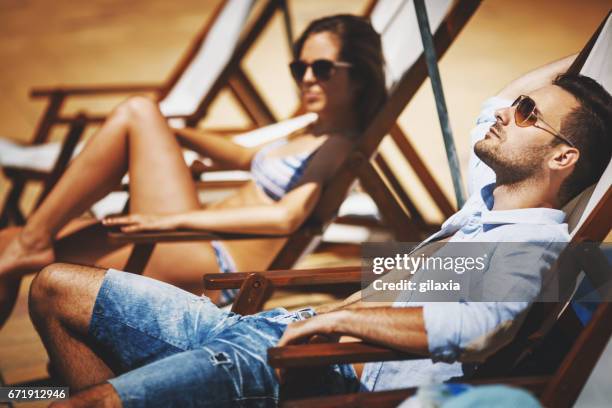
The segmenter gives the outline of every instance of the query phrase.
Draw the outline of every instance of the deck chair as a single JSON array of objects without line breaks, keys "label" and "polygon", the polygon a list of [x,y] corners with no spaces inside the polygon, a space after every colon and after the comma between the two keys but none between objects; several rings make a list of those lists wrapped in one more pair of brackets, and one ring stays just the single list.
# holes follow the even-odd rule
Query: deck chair
[{"label": "deck chair", "polygon": [[[607,301],[600,303],[587,325],[579,330],[568,340],[572,345],[564,356],[557,356],[542,347],[534,347],[544,341],[542,328],[534,332],[528,337],[520,336],[510,344],[514,351],[501,350],[485,363],[485,372],[478,371],[473,378],[459,381],[473,385],[502,384],[526,389],[539,398],[544,407],[569,407],[573,406],[612,335],[612,303]],[[403,353],[389,354],[390,350],[369,345],[357,344],[342,350],[335,347],[322,348],[317,351],[313,349],[301,355],[299,349],[280,348],[270,349],[268,357],[270,364],[279,368],[291,368],[317,365],[311,358],[327,360],[327,364],[335,363],[406,359],[411,357]],[[323,408],[332,407],[397,407],[403,400],[416,394],[416,387],[397,390],[341,395],[331,397],[313,398],[285,402],[280,406],[294,408],[312,406]],[[575,236],[591,239],[599,234],[603,229],[598,224],[598,218],[612,214],[612,194],[609,188],[605,195]],[[609,300],[612,295],[610,284],[610,264],[606,258],[600,263],[594,258],[595,252],[590,249],[580,261],[585,275],[595,280],[606,278],[606,284],[604,298]],[[526,359],[533,358],[538,354],[546,354],[539,359],[560,361],[552,372],[529,373],[516,368]],[[552,342],[558,341],[557,333],[561,332],[567,335],[567,326],[574,323],[576,319],[571,308],[565,308],[555,323],[555,328],[562,328],[547,336],[555,336]],[[542,313],[543,309],[531,312],[531,316]],[[524,323],[535,323],[533,316]],[[524,346],[526,341],[532,342],[528,347]],[[558,309],[559,305],[553,305],[553,309]],[[608,231],[612,225],[607,223]],[[517,355],[517,349],[522,350]],[[549,313],[549,317],[556,315]]]},{"label": "deck chair", "polygon": [[[332,222],[348,190],[357,178],[366,186],[367,191],[375,191],[393,201],[392,193],[381,182],[373,158],[380,142],[393,126],[404,107],[416,92],[427,76],[422,49],[412,42],[413,38],[400,37],[395,40],[401,45],[395,50],[400,56],[387,58],[390,63],[397,63],[397,79],[390,92],[389,98],[364,132],[360,143],[322,192],[319,202],[306,222],[294,233],[289,236],[287,242],[270,267],[272,269],[288,268],[297,262],[301,255],[315,246],[325,228]],[[126,244],[136,244],[125,269],[135,273],[143,270],[156,242],[163,242],[194,240],[214,240],[271,238],[267,235],[207,233],[191,231],[180,231],[168,233],[149,233],[127,234],[111,232],[108,237],[113,243]],[[434,0],[430,17],[431,26],[436,28],[434,38],[437,54],[442,56],[474,12],[479,4],[478,0],[464,0],[453,2],[446,0]],[[385,214],[395,224],[401,224],[399,240],[410,241],[420,238],[417,227],[404,212],[397,211],[397,207],[390,207]],[[388,26],[388,30],[405,29],[406,21],[412,21],[412,30],[417,32],[415,15],[408,12],[400,19],[390,19]],[[407,41],[414,46],[407,49],[402,41]],[[391,12],[390,17],[397,16]]]},{"label": "deck chair", "polygon": [[[527,388],[539,396],[545,406],[571,406],[578,396],[597,360],[605,347],[612,332],[612,305],[608,302],[600,304],[592,319],[583,330],[576,329],[576,318],[567,302],[537,303],[533,305],[515,338],[507,345],[488,358],[486,362],[479,366],[470,382],[475,384],[504,383]],[[269,364],[276,368],[312,367],[340,363],[402,360],[423,358],[383,347],[360,343],[342,344],[311,344],[270,349],[268,355]],[[572,238],[567,250],[573,250],[577,244],[587,242],[600,242],[607,236],[612,226],[612,160],[597,184],[587,189],[565,207]],[[578,332],[571,348],[555,372],[539,376],[521,377],[520,363],[537,352],[547,334],[554,325],[564,330]],[[608,16],[583,50],[570,70],[594,77],[608,89],[612,89],[609,55],[612,43],[612,17]],[[306,271],[301,271],[296,275],[296,271],[274,271],[258,274],[259,286],[270,286],[291,287],[303,285],[321,285],[340,282],[345,284],[352,279],[356,284],[360,278],[358,268],[345,268],[341,270],[319,270],[310,274]],[[401,390],[368,394],[358,394],[306,400],[285,405],[298,407],[315,404],[319,406],[394,406],[413,393],[414,389]],[[588,246],[583,245],[576,271],[583,270],[592,281],[605,283],[610,292],[610,267],[607,260],[603,260]],[[239,298],[248,299],[250,294],[246,293]],[[244,300],[246,311],[250,303]],[[251,279],[256,275],[250,275],[242,278]],[[519,377],[502,377],[511,374]],[[607,281],[601,279],[602,273]]]},{"label": "deck chair", "polygon": [[[62,174],[76,150],[78,142],[87,125],[103,123],[104,116],[80,114],[68,116],[62,114],[61,110],[67,100],[75,98],[126,95],[145,92],[154,94],[164,115],[169,118],[173,126],[193,126],[203,119],[210,105],[222,89],[227,86],[252,123],[259,126],[275,122],[276,119],[240,65],[241,61],[278,9],[286,10],[286,0],[265,0],[260,7],[254,7],[255,0],[223,0],[194,39],[191,45],[169,77],[163,84],[140,84],[44,88],[32,90],[31,97],[48,99],[47,107],[34,133],[32,145],[37,147],[23,151],[23,147],[0,139],[0,147],[3,151],[2,160],[4,174],[11,180],[11,186],[0,215],[0,227],[12,222],[23,225],[24,217],[19,207],[19,201],[27,180],[42,181],[44,190],[36,202],[38,206]],[[59,125],[69,126],[63,144],[47,144],[51,129]],[[246,24],[253,7],[259,11]]]}]

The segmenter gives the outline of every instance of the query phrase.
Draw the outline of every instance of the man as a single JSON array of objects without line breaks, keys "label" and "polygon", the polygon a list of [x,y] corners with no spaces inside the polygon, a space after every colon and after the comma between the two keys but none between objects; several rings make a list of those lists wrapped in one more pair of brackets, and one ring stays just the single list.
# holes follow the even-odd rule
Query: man
[{"label": "man", "polygon": [[[480,361],[511,339],[531,302],[372,303],[363,301],[359,292],[339,304],[315,311],[311,309],[292,313],[279,309],[245,317],[221,311],[206,298],[194,296],[169,285],[127,273],[78,266],[58,264],[43,269],[33,282],[30,295],[30,313],[49,353],[54,368],[78,394],[56,406],[86,407],[99,406],[146,406],[161,407],[273,405],[278,401],[278,380],[266,361],[267,348],[302,341],[315,335],[348,336],[431,357],[416,361],[367,364],[360,379],[350,365],[331,366],[304,385],[313,395],[414,385],[431,380],[439,381],[462,375],[460,361]],[[443,224],[442,230],[425,241],[473,242],[536,241],[546,245],[570,240],[561,207],[583,189],[597,181],[610,160],[611,96],[592,80],[578,76],[562,76],[551,85],[551,80],[567,69],[575,57],[569,57],[532,72],[509,85],[498,96],[486,102],[472,136],[476,157],[471,160],[470,188],[473,193],[464,207]],[[513,288],[537,296],[539,272],[549,268],[555,259],[508,254],[518,279]],[[535,279],[520,279],[533,269]]]}]

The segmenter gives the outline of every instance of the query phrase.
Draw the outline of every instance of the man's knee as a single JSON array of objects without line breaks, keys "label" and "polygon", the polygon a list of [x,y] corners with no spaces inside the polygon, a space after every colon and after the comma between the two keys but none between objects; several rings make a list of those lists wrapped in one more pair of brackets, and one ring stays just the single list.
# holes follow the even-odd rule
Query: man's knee
[{"label": "man's knee", "polygon": [[82,280],[83,269],[87,267],[62,263],[55,263],[47,266],[40,271],[35,277],[30,287],[29,298],[29,308],[31,313],[36,313],[42,310],[48,313],[53,311],[53,304],[68,296],[69,292],[79,288],[73,288]]}]

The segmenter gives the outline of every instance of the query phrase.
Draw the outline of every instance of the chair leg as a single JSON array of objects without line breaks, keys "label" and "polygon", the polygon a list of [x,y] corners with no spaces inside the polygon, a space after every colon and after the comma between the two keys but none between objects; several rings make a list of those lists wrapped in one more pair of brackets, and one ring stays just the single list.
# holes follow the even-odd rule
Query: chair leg
[{"label": "chair leg", "polygon": [[25,222],[25,218],[19,208],[19,202],[25,186],[25,181],[20,178],[12,178],[10,189],[0,214],[0,228],[6,228],[11,222],[17,225],[23,225]]},{"label": "chair leg", "polygon": [[84,131],[87,124],[87,119],[85,115],[80,112],[71,124],[62,146],[62,149],[50,174],[44,184],[44,188],[37,202],[36,207],[40,206],[57,182],[63,174],[69,164],[75,149]]},{"label": "chair leg", "polygon": [[125,271],[128,272],[138,274],[142,274],[152,254],[155,247],[155,243],[147,243],[145,244],[135,244],[130,255],[125,267]]},{"label": "chair leg", "polygon": [[[10,402],[0,402],[0,407],[8,408],[12,408],[15,406]],[[6,385],[6,384],[2,375],[1,370],[0,373],[0,387],[5,387]]]}]

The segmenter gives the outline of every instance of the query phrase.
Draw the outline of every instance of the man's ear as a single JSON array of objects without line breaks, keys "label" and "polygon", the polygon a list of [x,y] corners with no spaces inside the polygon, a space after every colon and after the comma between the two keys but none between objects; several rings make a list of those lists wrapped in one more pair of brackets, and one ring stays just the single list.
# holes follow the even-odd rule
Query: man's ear
[{"label": "man's ear", "polygon": [[577,162],[580,156],[580,153],[578,149],[574,147],[562,145],[559,149],[556,149],[555,154],[550,158],[549,165],[552,170],[562,171],[563,170],[572,168]]}]

